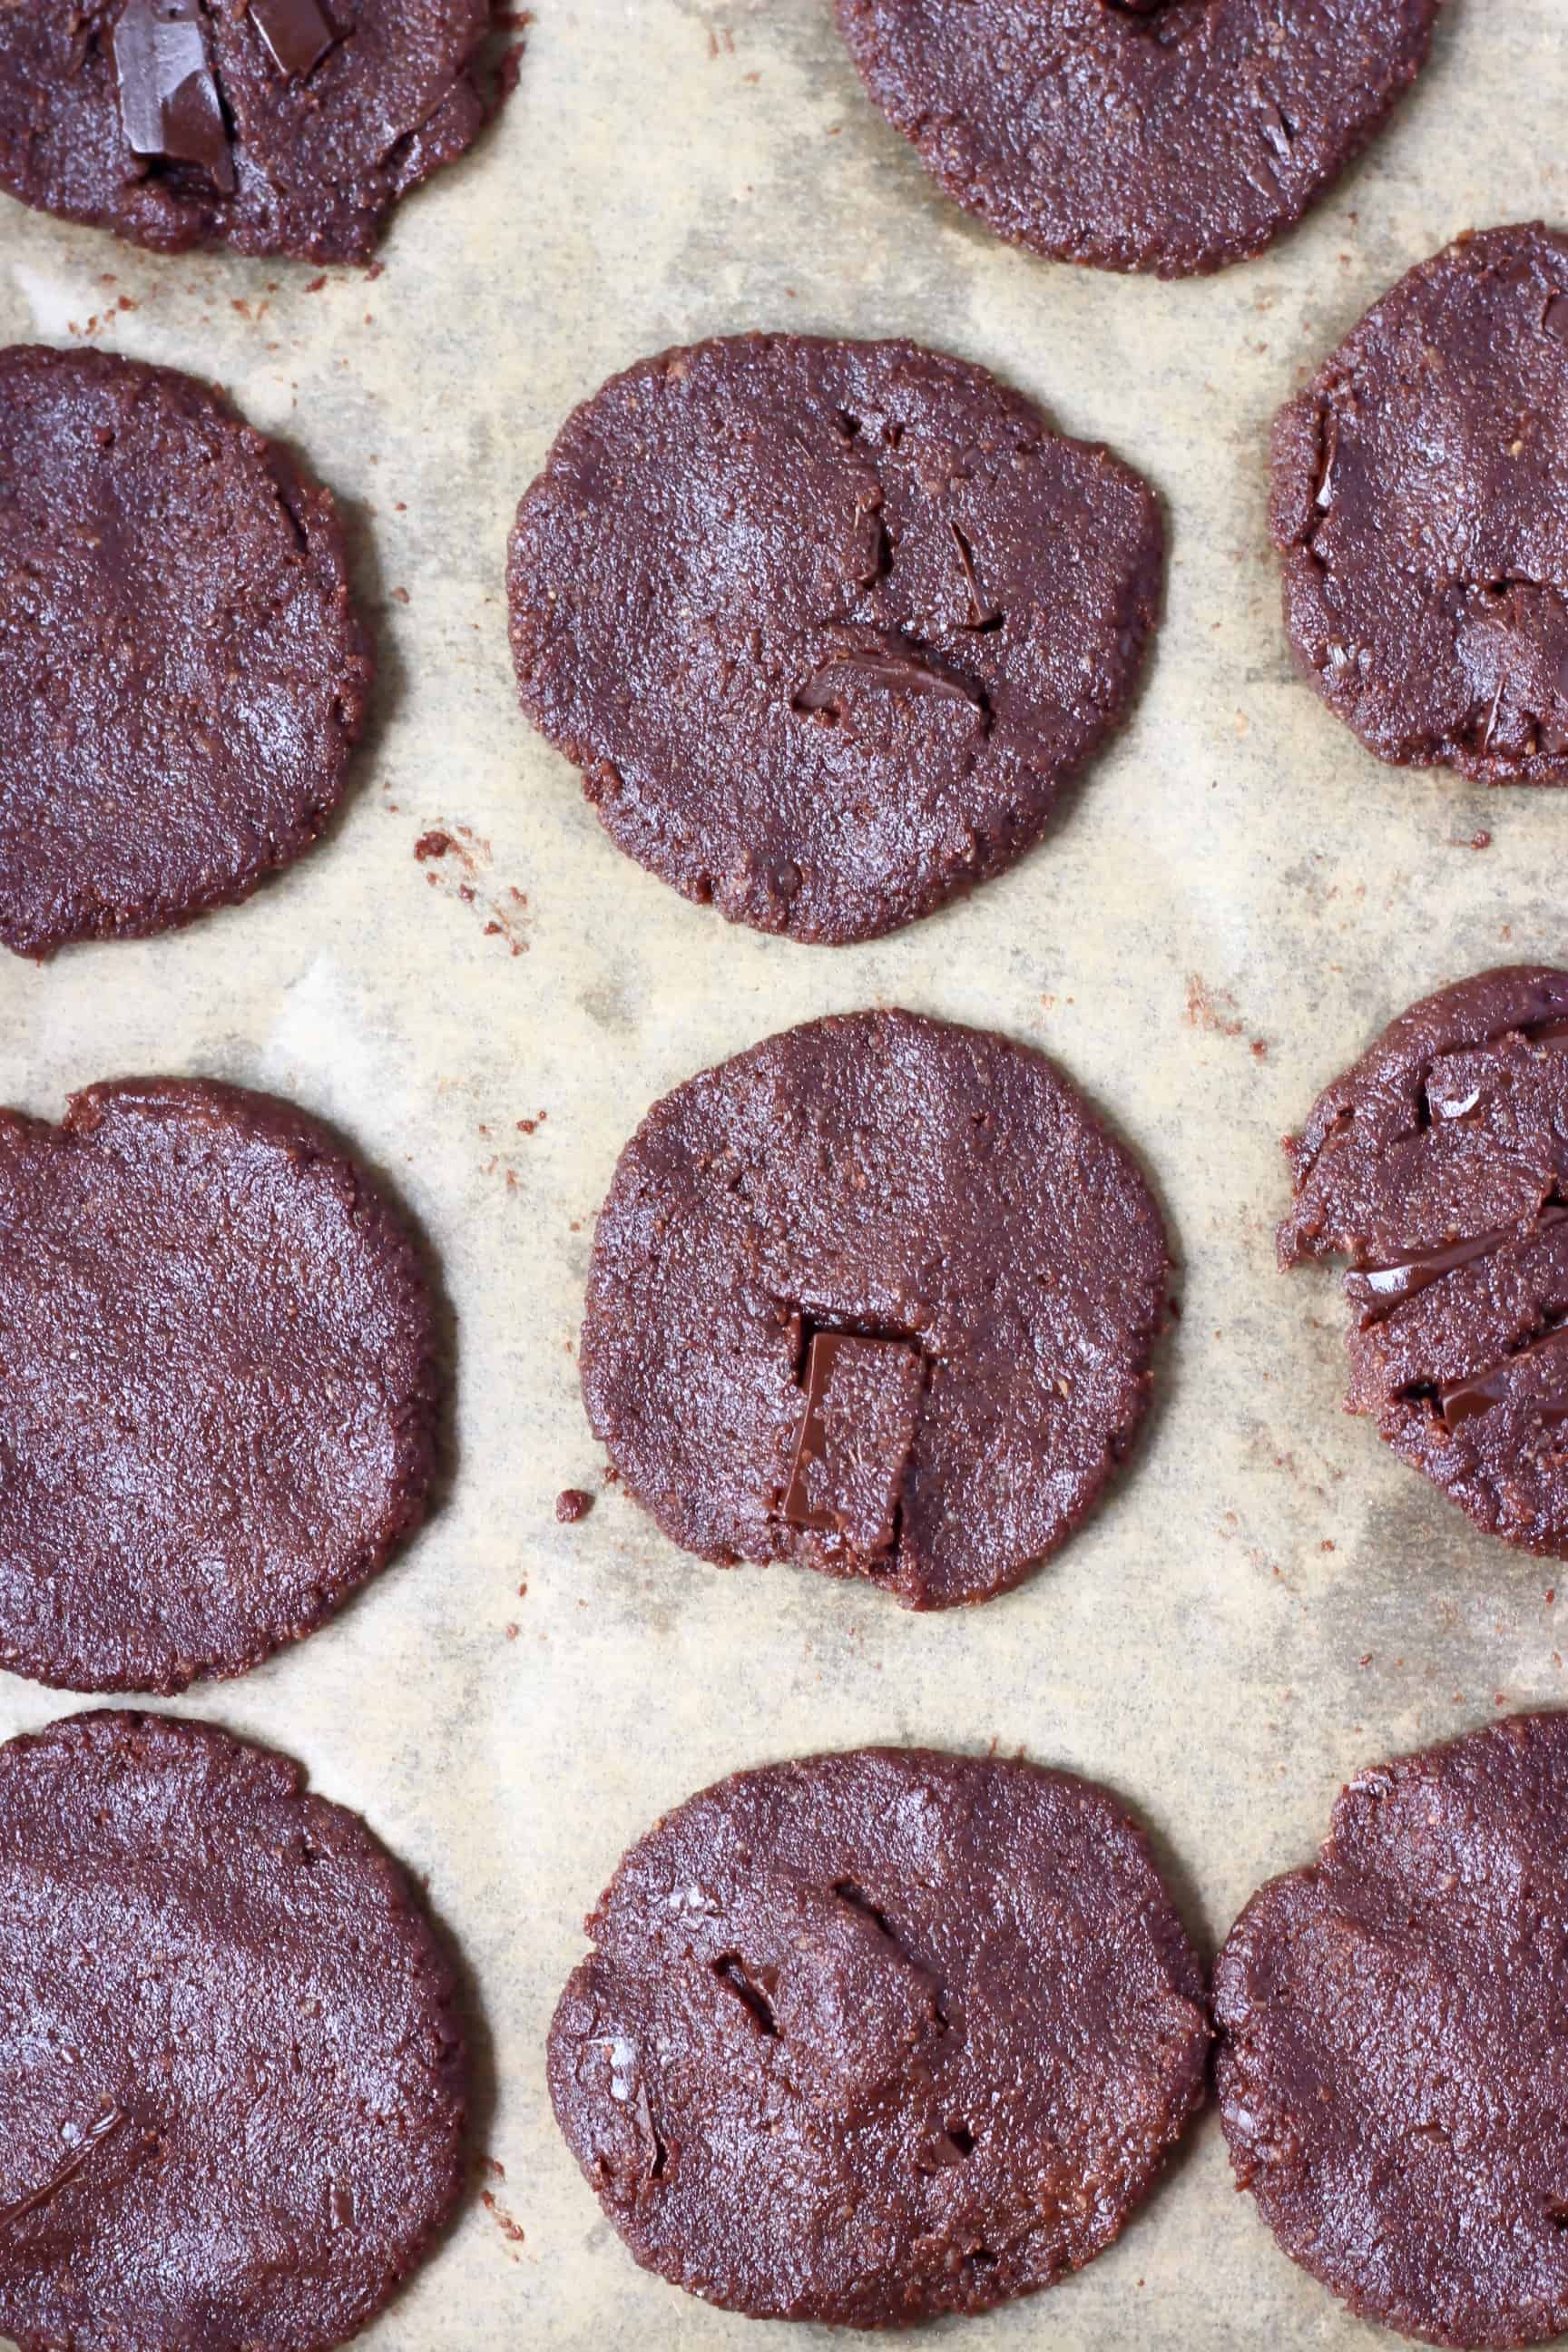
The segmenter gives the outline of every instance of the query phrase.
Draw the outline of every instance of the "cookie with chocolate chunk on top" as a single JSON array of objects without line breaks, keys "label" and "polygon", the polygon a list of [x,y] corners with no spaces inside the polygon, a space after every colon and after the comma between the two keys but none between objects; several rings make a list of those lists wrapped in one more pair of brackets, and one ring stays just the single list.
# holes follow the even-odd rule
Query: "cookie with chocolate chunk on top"
[{"label": "cookie with chocolate chunk on top", "polygon": [[328,263],[368,261],[395,202],[473,143],[487,116],[477,61],[491,25],[491,0],[29,0],[0,8],[0,188],[27,205],[168,254],[205,246]]},{"label": "cookie with chocolate chunk on top", "polygon": [[1347,1261],[1349,1410],[1371,1417],[1386,1441],[1489,1532],[1531,1551],[1568,1557],[1568,971],[1520,965],[1491,971],[1427,998],[1396,1019],[1354,1067],[1322,1094],[1301,1136],[1289,1143],[1297,1197],[1278,1235],[1282,1265],[1324,1257]]},{"label": "cookie with chocolate chunk on top", "polygon": [[839,1577],[867,1578],[917,1610],[982,1601],[1017,1583],[1081,1521],[1126,1456],[1148,1402],[1152,1340],[1164,1318],[1169,1263],[1161,1216],[1137,1165],[1045,1057],[997,1036],[895,1011],[831,1017],[781,1034],[680,1087],[654,1107],[624,1152],[596,1228],[580,1358],[587,1415],[628,1489],[678,1545],[723,1565],[790,1559]]}]

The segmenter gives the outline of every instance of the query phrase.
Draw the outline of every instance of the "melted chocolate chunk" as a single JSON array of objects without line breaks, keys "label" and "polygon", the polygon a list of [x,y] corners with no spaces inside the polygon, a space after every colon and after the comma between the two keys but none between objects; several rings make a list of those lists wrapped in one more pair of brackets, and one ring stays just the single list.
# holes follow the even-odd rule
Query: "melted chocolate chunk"
[{"label": "melted chocolate chunk", "polygon": [[315,0],[249,0],[249,13],[280,72],[292,79],[303,79],[339,37]]},{"label": "melted chocolate chunk", "polygon": [[549,2035],[549,2084],[559,2126],[611,2221],[638,2261],[723,2310],[870,2329],[984,2309],[1057,2284],[1114,2240],[1204,2096],[1207,2030],[1202,1970],[1138,1829],[1103,1790],[1026,1763],[907,1750],[864,1750],[786,1762],[722,1781],[670,1813],[626,1854],[588,1925],[595,1947],[566,1985]]},{"label": "melted chocolate chunk", "polygon": [[903,695],[967,702],[984,715],[987,709],[986,697],[954,668],[913,646],[890,642],[883,646],[852,647],[834,655],[792,700],[794,709],[807,714],[841,710],[847,695],[858,687]]},{"label": "melted chocolate chunk", "polygon": [[236,179],[226,125],[209,60],[200,0],[128,0],[113,26],[112,42],[124,135],[133,152],[151,158],[194,163],[205,170],[220,192],[233,194]]},{"label": "melted chocolate chunk", "polygon": [[[1363,1329],[1407,1298],[1413,1297],[1449,1273],[1485,1257],[1509,1239],[1528,1242],[1535,1233],[1551,1229],[1568,1217],[1568,1208],[1547,1206],[1527,1229],[1512,1226],[1493,1229],[1480,1234],[1379,1265],[1358,1265],[1344,1276],[1345,1294],[1362,1307],[1361,1325]],[[1445,1116],[1458,1115],[1445,1109]]]},{"label": "melted chocolate chunk", "polygon": [[[1552,1424],[1568,1418],[1568,1329],[1556,1329],[1512,1354],[1494,1367],[1439,1389],[1440,1417],[1450,1430],[1489,1411],[1516,1392],[1541,1422]],[[1521,1369],[1544,1373],[1544,1385],[1516,1381],[1515,1374]]]},{"label": "melted chocolate chunk", "polygon": [[866,1557],[885,1555],[894,1544],[902,1478],[913,1442],[918,1409],[926,1373],[919,1351],[904,1343],[819,1330],[810,1341],[805,1405],[789,1486],[781,1514],[793,1526],[838,1536],[852,1553]]}]

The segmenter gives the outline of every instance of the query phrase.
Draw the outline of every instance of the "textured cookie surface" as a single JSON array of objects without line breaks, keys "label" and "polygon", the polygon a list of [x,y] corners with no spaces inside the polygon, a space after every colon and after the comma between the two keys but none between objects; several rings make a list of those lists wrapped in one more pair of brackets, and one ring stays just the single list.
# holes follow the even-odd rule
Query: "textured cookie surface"
[{"label": "textured cookie surface", "polygon": [[31,2352],[323,2352],[363,2326],[422,2256],[455,2201],[462,2179],[467,2064],[452,1974],[401,1870],[353,1812],[305,1793],[295,1764],[199,1723],[107,1711],[74,1717],[0,1748],[0,2333]]},{"label": "textured cookie surface", "polygon": [[1295,223],[1365,143],[1426,62],[1438,0],[837,0],[837,19],[869,94],[950,195],[1004,236],[1058,259],[1170,277],[1206,271],[1258,253]]},{"label": "textured cookie surface", "polygon": [[303,479],[283,450],[249,428],[213,392],[185,375],[100,353],[22,346],[0,352],[0,940],[17,951],[42,957],[68,940],[160,931],[247,894],[265,875],[310,848],[339,797],[350,750],[361,732],[373,667],[368,639],[351,605],[342,527],[331,495]]},{"label": "textured cookie surface", "polygon": [[1272,530],[1283,559],[1286,625],[1300,663],[1323,698],[1378,757],[1401,765],[1447,764],[1484,783],[1568,784],[1568,238],[1536,225],[1485,232],[1461,240],[1412,272],[1373,309],[1306,391],[1282,411],[1275,426]]},{"label": "textured cookie surface", "polygon": [[550,2035],[550,2085],[560,2126],[611,2220],[638,2261],[709,2301],[752,2315],[874,2327],[983,2309],[1056,2283],[1110,2243],[1203,2098],[1208,2034],[1203,1974],[1137,1827],[1090,1783],[1027,1765],[906,1750],[859,1750],[742,1773],[686,1802],[630,1850],[588,1924],[595,1948],[567,1985]]},{"label": "textured cookie surface", "polygon": [[920,1609],[979,1601],[1016,1583],[1079,1522],[1126,1452],[1148,1402],[1150,1348],[1164,1317],[1169,1265],[1160,1213],[1136,1165],[1044,1057],[1002,1038],[896,1011],[837,1016],[786,1032],[687,1083],[656,1105],[623,1154],[596,1229],[581,1353],[588,1417],[628,1487],[678,1544],[722,1564],[789,1558],[834,1574],[868,1576]]},{"label": "textured cookie surface", "polygon": [[1014,863],[1042,833],[1066,778],[1096,749],[1128,703],[1156,614],[1163,539],[1148,487],[1102,449],[1053,436],[1036,409],[978,368],[910,345],[747,335],[667,353],[612,380],[570,419],[519,509],[509,569],[513,650],[524,709],[584,772],[586,792],[616,845],[685,894],[756,929],[829,943],[894,929]]},{"label": "textured cookie surface", "polygon": [[490,0],[30,0],[0,9],[0,186],[33,207],[96,226],[164,253],[226,244],[247,255],[283,255],[328,262],[368,260],[395,200],[470,146],[485,117],[473,59],[489,27]]},{"label": "textured cookie surface", "polygon": [[1355,1066],[1321,1097],[1301,1136],[1289,1144],[1297,1199],[1278,1237],[1283,1265],[1319,1256],[1348,1259],[1350,1409],[1373,1418],[1383,1436],[1489,1532],[1537,1552],[1568,1554],[1568,971],[1510,966],[1480,975],[1427,999],[1399,1017]]},{"label": "textured cookie surface", "polygon": [[1568,1959],[1562,1924],[1568,1899],[1568,1717],[1521,1717],[1363,1773],[1341,1795],[1319,1863],[1265,1885],[1236,1924],[1215,1971],[1219,2102],[1235,2168],[1286,2252],[1363,2316],[1440,2346],[1509,2347],[1542,2342],[1568,2329],[1568,2137],[1563,2127],[1563,2053],[1568,2043]]},{"label": "textured cookie surface", "polygon": [[154,1079],[103,1084],[72,1098],[61,1127],[0,1113],[0,1665],[74,1689],[178,1690],[197,1675],[232,1675],[315,1629],[422,1517],[433,1466],[437,1387],[434,1307],[413,1243],[369,1179],[313,1121],[286,1104],[208,1081]]}]

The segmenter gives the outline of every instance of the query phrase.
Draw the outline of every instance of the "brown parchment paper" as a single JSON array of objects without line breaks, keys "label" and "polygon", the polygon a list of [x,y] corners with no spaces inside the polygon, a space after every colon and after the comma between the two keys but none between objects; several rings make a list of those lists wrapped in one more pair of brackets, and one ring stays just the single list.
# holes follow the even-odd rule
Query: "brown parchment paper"
[{"label": "brown parchment paper", "polygon": [[[206,1072],[279,1090],[330,1118],[394,1180],[438,1251],[459,1331],[459,1459],[450,1500],[417,1541],[335,1624],[255,1674],[174,1704],[297,1754],[321,1792],[357,1807],[427,1884],[472,1976],[482,2082],[475,2189],[447,2246],[368,2336],[380,2352],[741,2347],[762,2337],[635,2269],[600,2215],[548,2116],[542,2038],[591,1905],[625,1845],[663,1809],[734,1767],[875,1739],[1013,1748],[1106,1780],[1152,1823],[1194,1929],[1213,1944],[1258,1881],[1310,1856],[1342,1780],[1365,1761],[1564,1694],[1568,1579],[1483,1537],[1340,1409],[1342,1355],[1330,1277],[1275,1276],[1270,1231],[1287,1193],[1278,1139],[1388,1016],[1433,986],[1508,957],[1563,957],[1568,795],[1501,793],[1378,766],[1292,676],[1265,532],[1267,421],[1391,280],[1466,226],[1567,213],[1568,34],[1560,0],[1450,0],[1431,68],[1379,145],[1298,235],[1252,266],[1173,287],[1055,267],[1004,247],[946,203],[862,96],[822,0],[539,0],[515,101],[471,155],[404,206],[377,276],[201,257],[169,262],[0,204],[0,340],[93,341],[215,376],[352,503],[383,654],[376,730],[332,837],[250,903],[163,940],[71,950],[43,971],[0,958],[0,1099],[52,1117],[72,1088],[123,1072]],[[874,946],[826,951],[759,939],[684,903],[609,846],[566,767],[520,719],[509,670],[500,572],[510,511],[567,409],[613,369],[667,344],[751,326],[913,335],[993,365],[1072,433],[1105,438],[1163,491],[1172,535],[1167,616],[1143,698],[1042,850],[966,904]],[[574,1347],[593,1216],[632,1124],[674,1082],[793,1021],[889,1000],[1003,1030],[1055,1054],[1143,1156],[1167,1207],[1184,1272],[1152,1428],[1107,1507],[1034,1582],[984,1609],[917,1619],[867,1591],[780,1570],[722,1573],[676,1552],[602,1473],[579,1406]],[[1011,2347],[1329,2347],[1373,2339],[1281,2255],[1231,2179],[1212,2115],[1121,2244],[1074,2282],[972,2326],[963,2340]],[[83,1703],[0,1675],[0,1737]],[[558,1527],[552,1500],[569,1484],[598,1492],[585,1523]],[[460,845],[422,864],[414,847],[433,828]]]}]

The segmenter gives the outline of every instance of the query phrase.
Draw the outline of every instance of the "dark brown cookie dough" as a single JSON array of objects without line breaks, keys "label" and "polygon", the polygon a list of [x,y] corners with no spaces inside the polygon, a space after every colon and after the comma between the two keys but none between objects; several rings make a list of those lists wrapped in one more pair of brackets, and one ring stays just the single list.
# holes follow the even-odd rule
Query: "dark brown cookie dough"
[{"label": "dark brown cookie dough", "polygon": [[1483,783],[1568,784],[1568,239],[1537,224],[1468,236],[1410,273],[1370,311],[1307,390],[1281,412],[1275,427],[1271,531],[1283,557],[1286,625],[1299,661],[1322,698],[1379,758],[1403,765],[1446,764]]},{"label": "dark brown cookie dough", "polygon": [[1297,1200],[1278,1234],[1281,1265],[1335,1255],[1350,1261],[1343,1286],[1351,1303],[1349,1410],[1373,1417],[1384,1437],[1489,1532],[1531,1550],[1568,1557],[1568,971],[1511,966],[1489,972],[1428,998],[1395,1020],[1360,1062],[1321,1095],[1300,1138],[1289,1141]]},{"label": "dark brown cookie dough", "polygon": [[490,0],[27,0],[0,9],[0,187],[32,207],[92,225],[164,253],[227,245],[245,254],[342,262],[369,260],[394,202],[472,144],[487,112],[473,68],[490,25]]},{"label": "dark brown cookie dough", "polygon": [[581,1348],[587,1415],[626,1485],[677,1544],[721,1564],[790,1559],[834,1575],[870,1577],[915,1609],[982,1601],[1017,1583],[1079,1524],[1129,1450],[1149,1399],[1151,1344],[1164,1318],[1170,1265],[1160,1213],[1136,1164],[1042,1055],[1000,1037],[895,1011],[833,1017],[788,1031],[692,1079],[656,1105],[623,1153],[596,1230]]},{"label": "dark brown cookie dough", "polygon": [[1213,270],[1259,253],[1299,220],[1371,138],[1426,60],[1438,0],[836,0],[839,24],[872,101],[910,142],[947,194],[1003,236],[1058,259],[1171,278]]},{"label": "dark brown cookie dough", "polygon": [[17,952],[44,957],[68,940],[159,932],[248,894],[264,876],[310,847],[340,796],[349,752],[361,733],[374,667],[369,639],[351,604],[342,526],[331,494],[302,478],[285,451],[251,429],[210,389],[182,374],[100,353],[23,346],[0,352],[0,940]]},{"label": "dark brown cookie dough", "polygon": [[302,1791],[302,1774],[285,1758],[196,1722],[109,1711],[77,1716],[0,1747],[0,2333],[32,2352],[324,2352],[358,2332],[427,2252],[462,2185],[467,2061],[452,1971],[402,1871],[353,1812]]},{"label": "dark brown cookie dough", "polygon": [[1568,2330],[1568,2137],[1563,2128],[1563,2053],[1568,2042],[1568,1963],[1561,1924],[1568,1894],[1568,1717],[1514,1717],[1442,1747],[1363,1772],[1341,1794],[1318,1864],[1273,1880],[1253,1898],[1232,1931],[1215,1971],[1218,2097],[1234,2167],[1285,2251],[1363,2316],[1439,2346],[1510,2347],[1542,2342]]},{"label": "dark brown cookie dough", "polygon": [[175,1691],[199,1675],[237,1674],[319,1626],[422,1518],[434,1464],[438,1384],[435,1307],[413,1241],[363,1170],[306,1115],[275,1099],[199,1079],[107,1082],[73,1097],[58,1129],[5,1111],[0,1122],[0,1666],[71,1689]]},{"label": "dark brown cookie dough", "polygon": [[595,1948],[569,1980],[550,2034],[550,2084],[559,2125],[612,2221],[639,2263],[720,2306],[750,2315],[874,2327],[982,2310],[1059,2282],[1114,2240],[1204,2096],[1208,2035],[1204,1976],[1138,1828],[1092,1784],[1023,1762],[874,1748],[740,1773],[681,1805],[629,1851],[587,1926]]},{"label": "dark brown cookie dough", "polygon": [[612,380],[569,420],[519,510],[508,569],[514,658],[527,715],[584,772],[586,793],[616,845],[689,898],[760,929],[826,944],[870,938],[898,928],[1012,865],[1040,837],[1067,778],[1095,751],[1126,709],[1156,616],[1163,543],[1158,507],[1144,482],[1103,449],[1053,436],[1038,412],[980,368],[912,346],[751,334],[663,354]]}]

